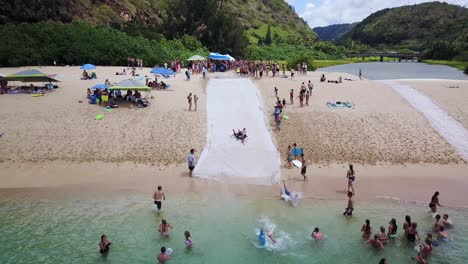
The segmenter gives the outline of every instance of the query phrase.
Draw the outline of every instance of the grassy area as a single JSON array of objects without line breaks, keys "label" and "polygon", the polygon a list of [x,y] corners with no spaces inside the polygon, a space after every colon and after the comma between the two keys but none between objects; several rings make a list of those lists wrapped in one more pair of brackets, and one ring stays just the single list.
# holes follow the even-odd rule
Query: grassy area
[{"label": "grassy area", "polygon": [[466,67],[468,67],[468,62],[457,61],[439,60],[423,60],[423,62],[429,64],[433,64],[444,65],[457,68],[461,70],[465,70]]}]

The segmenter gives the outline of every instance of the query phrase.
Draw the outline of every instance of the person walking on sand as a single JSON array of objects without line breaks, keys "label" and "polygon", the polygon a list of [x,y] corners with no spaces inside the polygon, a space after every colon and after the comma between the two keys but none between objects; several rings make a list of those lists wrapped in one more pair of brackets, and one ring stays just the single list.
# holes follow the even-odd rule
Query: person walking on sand
[{"label": "person walking on sand", "polygon": [[158,186],[157,188],[157,192],[156,190],[153,195],[154,203],[155,204],[156,204],[158,212],[159,213],[162,207],[162,200],[166,200],[164,192],[162,190],[162,186]]},{"label": "person walking on sand", "polygon": [[193,149],[191,149],[189,154],[188,157],[188,163],[189,173],[189,177],[192,177],[193,175],[193,171],[196,165],[196,160],[194,154],[195,150]]},{"label": "person walking on sand", "polygon": [[293,105],[294,94],[294,90],[292,88],[290,91],[290,104]]},{"label": "person walking on sand", "polygon": [[312,96],[313,84],[309,79],[308,83],[308,87],[310,96]]},{"label": "person walking on sand", "polygon": [[281,129],[281,123],[282,117],[283,117],[281,113],[279,114],[278,114],[275,121],[276,122],[276,126],[279,133]]},{"label": "person walking on sand", "polygon": [[349,164],[349,169],[348,169],[346,178],[348,179],[348,186],[347,190],[349,193],[350,189],[351,189],[353,193],[355,193],[354,186],[353,188],[353,183],[355,179],[355,173],[352,164]]},{"label": "person walking on sand", "polygon": [[274,87],[275,97],[278,97],[278,88],[276,87]]},{"label": "person walking on sand", "polygon": [[191,111],[192,107],[192,93],[189,93],[189,95],[187,97],[188,102],[189,106],[189,111]]},{"label": "person walking on sand", "polygon": [[194,95],[193,99],[194,101],[194,111],[197,111],[197,105],[198,99],[197,95]]},{"label": "person walking on sand", "polygon": [[308,106],[309,106],[309,91],[306,91],[305,96],[305,103],[306,101],[305,105]]},{"label": "person walking on sand", "polygon": [[362,71],[360,67],[359,72],[359,79],[362,80]]},{"label": "person walking on sand", "polygon": [[291,146],[288,146],[287,155],[288,168],[291,168],[292,167],[292,163],[291,163],[293,158],[292,155],[292,151]]},{"label": "person walking on sand", "polygon": [[352,215],[354,208],[354,196],[352,192],[348,191],[347,195],[348,199],[348,203],[344,213],[342,214],[345,216],[352,216]]},{"label": "person walking on sand", "polygon": [[307,166],[307,161],[304,157],[304,154],[299,155],[301,156],[302,167],[301,170],[301,174],[303,177],[305,182],[307,180],[308,182],[308,177],[306,176]]},{"label": "person walking on sand", "polygon": [[437,190],[432,197],[430,202],[429,205],[430,208],[432,213],[436,213],[437,211],[437,206],[443,207],[442,206],[441,204],[440,206],[439,199],[439,193]]}]

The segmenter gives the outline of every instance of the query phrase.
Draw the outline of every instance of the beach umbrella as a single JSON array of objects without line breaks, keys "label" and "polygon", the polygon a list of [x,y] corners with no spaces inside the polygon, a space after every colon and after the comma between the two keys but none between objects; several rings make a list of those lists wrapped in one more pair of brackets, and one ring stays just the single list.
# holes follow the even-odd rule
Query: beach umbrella
[{"label": "beach umbrella", "polygon": [[203,61],[207,59],[202,56],[198,55],[195,55],[191,57],[187,60],[190,61]]},{"label": "beach umbrella", "polygon": [[92,64],[85,64],[81,66],[80,69],[87,70],[91,70],[96,68],[96,66]]},{"label": "beach umbrella", "polygon": [[168,69],[160,67],[161,68],[153,68],[151,71],[152,74],[169,75],[171,75],[175,73],[170,69]]},{"label": "beach umbrella", "polygon": [[103,84],[97,84],[92,87],[90,88],[95,90],[98,89],[108,89],[109,87],[107,85]]}]

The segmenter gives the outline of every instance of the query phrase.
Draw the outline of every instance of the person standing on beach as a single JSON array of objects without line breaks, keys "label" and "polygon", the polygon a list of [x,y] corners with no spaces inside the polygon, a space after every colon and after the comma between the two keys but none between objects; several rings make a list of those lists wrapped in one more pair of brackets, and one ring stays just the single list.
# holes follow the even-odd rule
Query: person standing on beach
[{"label": "person standing on beach", "polygon": [[348,199],[348,203],[347,208],[346,208],[344,213],[342,214],[345,216],[352,216],[352,215],[354,208],[354,196],[352,192],[348,191],[347,195]]},{"label": "person standing on beach", "polygon": [[274,87],[275,97],[278,97],[278,88],[276,87]]},{"label": "person standing on beach", "polygon": [[292,167],[292,163],[291,163],[293,158],[292,155],[292,151],[291,146],[288,146],[287,155],[288,168],[291,168]]},{"label": "person standing on beach", "polygon": [[353,188],[353,183],[355,179],[355,173],[352,164],[349,164],[349,168],[347,172],[348,185],[347,191],[349,192],[350,190],[351,189],[353,193],[355,193],[354,186]]},{"label": "person standing on beach", "polygon": [[189,106],[189,111],[191,111],[192,105],[192,93],[189,93],[189,95],[187,97],[188,102]]},{"label": "person standing on beach", "polygon": [[194,103],[194,111],[197,111],[197,105],[198,99],[197,95],[194,95],[194,99],[193,97]]},{"label": "person standing on beach", "polygon": [[286,100],[287,99],[283,98],[282,103],[282,107],[285,108],[286,106]]},{"label": "person standing on beach", "polygon": [[281,130],[281,126],[282,114],[280,114],[282,113],[278,114],[275,121],[276,123],[276,125],[278,132]]},{"label": "person standing on beach", "polygon": [[290,104],[293,105],[294,94],[294,90],[292,88],[290,91]]},{"label": "person standing on beach", "polygon": [[432,197],[430,202],[429,205],[430,208],[432,213],[436,213],[437,211],[437,206],[438,206],[442,207],[439,202],[439,197],[438,199],[439,193],[437,190]]},{"label": "person standing on beach", "polygon": [[305,105],[308,106],[309,106],[309,91],[306,91],[305,96]]},{"label": "person standing on beach", "polygon": [[195,168],[196,164],[196,160],[194,154],[195,150],[193,149],[191,149],[189,154],[188,157],[188,163],[189,173],[189,177],[192,177],[194,168]]},{"label": "person standing on beach", "polygon": [[312,96],[313,84],[309,79],[308,83],[308,87],[310,96]]},{"label": "person standing on beach", "polygon": [[306,176],[307,166],[307,161],[304,157],[304,154],[299,155],[301,156],[302,167],[301,170],[301,175],[303,176],[304,180],[304,181],[308,180],[308,177]]},{"label": "person standing on beach", "polygon": [[362,79],[362,71],[360,67],[359,72],[359,77],[361,81]]},{"label": "person standing on beach", "polygon": [[154,203],[157,207],[159,213],[162,207],[162,200],[166,200],[164,192],[162,190],[162,186],[158,186],[157,188],[157,192],[156,190],[153,195]]}]

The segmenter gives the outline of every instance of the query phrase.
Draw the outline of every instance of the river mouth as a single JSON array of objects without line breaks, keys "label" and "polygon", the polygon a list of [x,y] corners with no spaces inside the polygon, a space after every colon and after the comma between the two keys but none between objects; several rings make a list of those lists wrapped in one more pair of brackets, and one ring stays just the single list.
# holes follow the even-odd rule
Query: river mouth
[{"label": "river mouth", "polygon": [[318,71],[323,72],[341,72],[351,74],[355,76],[359,76],[359,70],[361,69],[363,78],[371,80],[407,79],[440,79],[463,80],[468,80],[468,75],[464,74],[461,70],[451,67],[443,65],[431,65],[423,63],[411,62],[366,62],[364,63],[356,63],[340,65],[323,68],[319,68]]},{"label": "river mouth", "polygon": [[[101,263],[104,259],[98,252],[99,237],[105,233],[113,244],[106,260],[112,263],[154,263],[156,254],[161,246],[174,248],[173,263],[238,263],[242,261],[250,263],[338,263],[344,260],[348,263],[376,263],[383,256],[395,263],[414,263],[410,258],[415,255],[414,246],[403,239],[402,222],[407,213],[417,222],[422,236],[431,231],[434,221],[427,213],[427,206],[413,203],[389,202],[357,202],[353,218],[346,218],[341,215],[345,201],[305,199],[295,209],[276,197],[242,197],[225,194],[197,193],[171,194],[163,204],[161,213],[157,213],[149,195],[129,190],[84,194],[65,190],[52,192],[48,189],[26,190],[0,191],[0,240],[2,244],[0,255],[3,263],[33,262],[38,263]],[[430,263],[464,263],[464,249],[468,244],[468,240],[464,236],[468,230],[468,224],[464,222],[468,215],[466,209],[442,208],[442,213],[448,213],[456,224],[450,231],[451,241],[434,249]],[[398,238],[388,243],[383,251],[376,251],[366,245],[360,234],[360,227],[366,219],[370,219],[374,232],[382,225],[387,227],[390,218],[396,218],[399,227]],[[279,244],[265,248],[258,248],[257,230],[260,226],[272,231]],[[163,218],[175,227],[168,238],[163,237],[156,231]],[[310,234],[315,226],[328,236],[324,241],[317,242],[310,239]],[[185,250],[183,232],[191,231],[194,246],[192,250]]]}]

